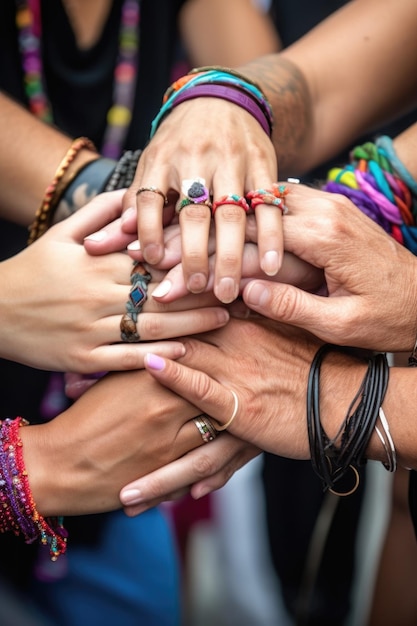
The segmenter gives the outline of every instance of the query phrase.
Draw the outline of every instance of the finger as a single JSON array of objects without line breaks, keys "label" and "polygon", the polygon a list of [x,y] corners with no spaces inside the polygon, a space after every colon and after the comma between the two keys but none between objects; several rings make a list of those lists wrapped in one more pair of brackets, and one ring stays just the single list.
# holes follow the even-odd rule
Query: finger
[{"label": "finger", "polygon": [[136,196],[135,203],[137,210],[137,231],[143,258],[152,265],[158,263],[164,257],[163,223],[163,212],[169,188],[169,181],[167,169],[159,166],[157,170],[153,170],[152,159],[140,159],[134,183],[129,190],[129,193],[135,192]]},{"label": "finger", "polygon": [[[265,281],[252,281],[243,289],[243,298],[248,307],[261,314],[272,319],[303,328],[312,333],[324,341],[339,343],[340,327],[346,327],[345,343],[349,343],[348,323],[346,323],[358,307],[358,300],[353,296],[343,298],[343,305],[339,297],[330,298],[311,294],[291,285],[275,284]],[[331,320],[337,320],[337,328],[333,327]],[[352,327],[352,337],[355,331]]]},{"label": "finger", "polygon": [[211,211],[209,207],[205,205],[192,204],[185,207],[181,210],[180,217],[181,235],[182,265],[184,280],[187,289],[193,293],[200,293],[206,288],[209,274],[208,261],[208,241],[211,217]]},{"label": "finger", "polygon": [[280,208],[264,205],[260,205],[255,208],[258,231],[258,242],[260,265],[264,273],[269,276],[274,276],[278,273],[283,261],[284,244],[283,229],[283,214]]},{"label": "finger", "polygon": [[207,445],[196,448],[177,460],[172,462],[125,486],[120,493],[120,498],[123,506],[141,505],[164,501],[169,498],[170,494],[177,493],[183,490],[188,490],[190,485],[214,475],[223,469],[225,464],[225,458],[230,458],[230,450],[234,443],[234,438],[226,433],[223,434]]},{"label": "finger", "polygon": [[74,240],[81,244],[88,235],[100,230],[107,225],[120,217],[122,210],[122,205],[123,189],[111,192],[103,193],[97,196],[83,208],[78,211],[69,218],[58,224],[54,228],[66,229]]},{"label": "finger", "polygon": [[138,316],[138,320],[136,325],[139,336],[143,341],[152,341],[200,333],[219,328],[225,325],[229,319],[229,315],[226,309],[219,307],[212,307],[210,308],[203,308],[190,311],[182,311],[158,314],[154,313],[148,314],[142,313]]},{"label": "finger", "polygon": [[[236,299],[239,293],[239,288],[242,270],[242,261],[245,237],[246,215],[245,211],[241,206],[230,204],[224,204],[215,209],[216,243],[216,251],[214,277],[214,292],[216,296],[221,302],[229,303]],[[239,193],[236,197],[242,197]],[[220,199],[225,196],[220,195]]]},{"label": "finger", "polygon": [[84,238],[84,247],[91,256],[101,255],[119,251],[126,250],[127,246],[135,239],[136,235],[129,235],[123,232],[121,228],[121,220],[118,219],[99,230],[91,234]]},{"label": "finger", "polygon": [[177,362],[149,353],[145,358],[144,363],[145,367],[159,382],[187,400],[192,404],[198,407],[201,411],[217,421],[216,428],[221,431],[226,428],[233,427],[233,423],[239,412],[239,400],[236,392],[224,386],[203,372],[191,369]]},{"label": "finger", "polygon": [[[145,343],[118,343],[113,345],[100,345],[80,354],[80,350],[74,355],[72,364],[70,367],[77,370],[82,374],[89,374],[104,371],[123,371],[141,369],[144,367],[144,360],[146,355],[149,351],[149,345]],[[167,358],[174,359],[184,356],[185,349],[183,343],[176,341],[157,341],[152,344],[152,350],[156,353]],[[71,355],[67,354],[67,359],[71,360]],[[117,341],[120,341],[120,333]]]}]

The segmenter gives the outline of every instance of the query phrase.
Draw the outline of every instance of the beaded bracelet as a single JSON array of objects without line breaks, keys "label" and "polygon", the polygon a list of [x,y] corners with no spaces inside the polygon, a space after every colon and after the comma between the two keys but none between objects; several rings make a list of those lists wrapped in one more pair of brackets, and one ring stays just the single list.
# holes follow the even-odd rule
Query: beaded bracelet
[{"label": "beaded bracelet", "polygon": [[58,186],[62,180],[72,162],[80,151],[85,148],[95,151],[95,147],[91,140],[85,137],[80,137],[73,141],[65,156],[59,165],[55,173],[53,180],[47,188],[41,205],[36,213],[34,221],[30,228],[29,232],[28,245],[32,243],[42,235],[48,228],[51,222],[59,198],[55,197]]},{"label": "beaded bracelet", "polygon": [[20,428],[29,423],[18,416],[15,420],[7,419],[0,423],[0,533],[10,531],[17,535],[23,534],[26,543],[32,543],[38,540],[41,544],[49,546],[51,559],[55,561],[59,555],[66,553],[68,535],[62,524],[63,520],[61,517],[44,518],[38,513],[30,488],[29,481],[23,458],[23,445],[19,433]]}]

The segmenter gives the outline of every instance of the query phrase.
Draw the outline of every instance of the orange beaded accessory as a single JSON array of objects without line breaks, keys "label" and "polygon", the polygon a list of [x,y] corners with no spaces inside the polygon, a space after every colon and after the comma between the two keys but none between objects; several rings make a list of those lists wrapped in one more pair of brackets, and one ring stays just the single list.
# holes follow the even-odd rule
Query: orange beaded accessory
[{"label": "orange beaded accessory", "polygon": [[36,213],[34,221],[30,228],[28,241],[28,245],[32,243],[45,233],[50,225],[61,194],[64,189],[59,190],[59,187],[69,167],[76,157],[79,152],[84,148],[96,151],[95,147],[91,140],[85,137],[81,137],[74,140],[71,145],[56,171],[53,179],[46,189],[42,203]]},{"label": "orange beaded accessory", "polygon": [[268,205],[280,208],[283,214],[286,214],[288,210],[284,203],[285,196],[289,193],[289,189],[285,185],[274,183],[271,188],[259,189],[247,192],[246,197],[249,202],[251,208],[254,209],[259,205]]}]

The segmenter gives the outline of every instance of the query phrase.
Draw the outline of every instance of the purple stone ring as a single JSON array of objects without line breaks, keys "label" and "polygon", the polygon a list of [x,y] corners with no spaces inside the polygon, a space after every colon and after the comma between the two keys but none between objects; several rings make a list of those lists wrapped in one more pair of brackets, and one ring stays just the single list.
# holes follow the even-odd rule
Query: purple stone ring
[{"label": "purple stone ring", "polygon": [[184,179],[182,182],[181,190],[183,194],[190,202],[190,203],[199,204],[206,202],[209,198],[209,191],[205,184],[205,180],[202,178],[197,178],[193,179]]}]

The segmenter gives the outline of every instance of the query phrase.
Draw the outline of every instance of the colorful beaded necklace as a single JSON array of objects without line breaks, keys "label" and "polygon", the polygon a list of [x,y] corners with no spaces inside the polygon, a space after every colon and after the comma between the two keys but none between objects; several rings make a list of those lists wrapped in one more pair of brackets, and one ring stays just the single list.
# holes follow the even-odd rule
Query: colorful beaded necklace
[{"label": "colorful beaded necklace", "polygon": [[[140,8],[140,0],[125,0],[122,7],[121,22],[119,34],[119,50],[117,63],[114,72],[113,103],[107,114],[107,125],[104,136],[101,152],[104,156],[117,159],[121,154],[131,119],[135,92],[138,63]],[[53,121],[52,108],[47,95],[43,73],[43,67],[41,51],[41,15],[40,0],[16,0],[16,23],[18,31],[18,37],[24,75],[24,84],[30,111],[36,116],[49,124]]]}]

